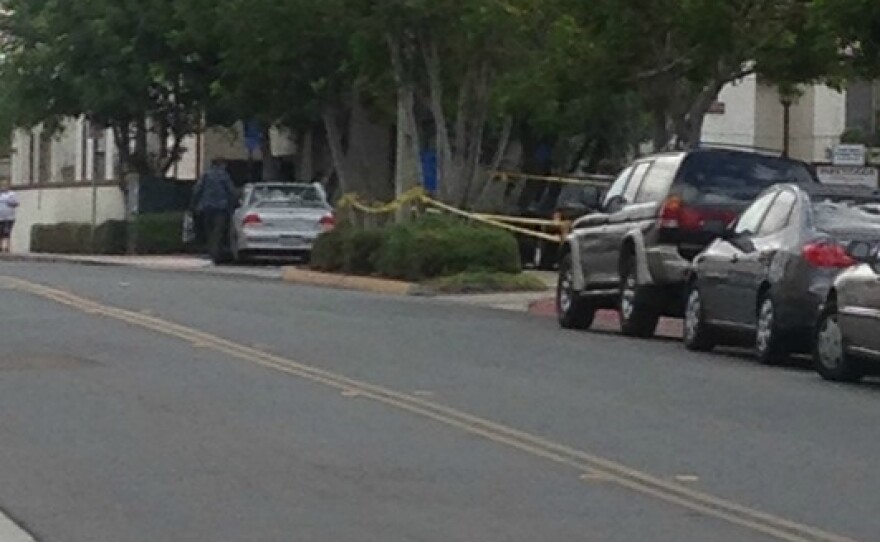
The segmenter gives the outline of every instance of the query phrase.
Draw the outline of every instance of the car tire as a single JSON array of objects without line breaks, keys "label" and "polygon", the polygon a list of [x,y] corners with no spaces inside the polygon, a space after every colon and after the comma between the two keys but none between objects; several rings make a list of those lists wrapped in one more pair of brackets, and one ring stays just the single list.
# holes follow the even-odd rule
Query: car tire
[{"label": "car tire", "polygon": [[618,310],[621,330],[623,334],[630,337],[649,338],[655,335],[660,316],[659,303],[659,297],[654,289],[638,285],[635,257],[631,255],[624,259],[621,266],[620,295]]},{"label": "car tire", "polygon": [[560,326],[565,329],[585,330],[591,327],[595,318],[597,308],[592,301],[582,296],[574,287],[574,279],[573,260],[571,254],[566,254],[560,264],[558,286],[557,284],[556,304],[558,319]]},{"label": "car tire", "polygon": [[229,249],[230,247],[230,254],[232,262],[237,265],[241,265],[247,263],[248,258],[245,252],[240,250],[238,245],[238,241],[233,229],[233,231],[230,234]]},{"label": "car tire", "polygon": [[709,352],[713,350],[717,344],[714,330],[711,327],[706,321],[702,295],[697,283],[693,283],[689,289],[687,295],[687,302],[685,312],[683,340],[685,347],[689,350],[697,352]]},{"label": "car tire", "polygon": [[813,355],[815,370],[825,379],[831,381],[853,383],[860,381],[865,375],[864,365],[847,353],[845,346],[845,339],[838,318],[838,312],[836,306],[830,304],[822,313],[815,331]]},{"label": "car tire", "polygon": [[767,292],[760,296],[757,306],[757,319],[755,337],[755,350],[758,361],[764,365],[775,365],[786,362],[790,353],[784,339],[783,334],[778,326],[776,304],[771,294]]}]

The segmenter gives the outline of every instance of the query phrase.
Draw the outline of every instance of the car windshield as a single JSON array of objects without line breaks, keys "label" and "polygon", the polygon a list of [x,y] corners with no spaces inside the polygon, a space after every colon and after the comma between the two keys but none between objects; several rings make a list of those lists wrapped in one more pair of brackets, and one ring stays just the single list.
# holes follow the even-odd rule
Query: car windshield
[{"label": "car windshield", "polygon": [[595,206],[598,199],[599,190],[593,186],[567,185],[562,190],[558,200],[558,207],[565,208],[588,208],[591,206]]},{"label": "car windshield", "polygon": [[862,230],[880,230],[880,200],[869,201],[852,199],[823,198],[814,200],[812,206],[814,224],[819,231]]},{"label": "car windshield", "polygon": [[251,205],[260,208],[294,208],[298,207],[321,208],[326,206],[323,196],[316,187],[299,185],[282,186],[258,186],[254,188],[251,198]]},{"label": "car windshield", "polygon": [[692,153],[685,161],[680,174],[680,179],[689,191],[706,199],[750,201],[768,187],[781,183],[814,184],[816,180],[806,165],[793,160],[739,152],[712,151]]}]

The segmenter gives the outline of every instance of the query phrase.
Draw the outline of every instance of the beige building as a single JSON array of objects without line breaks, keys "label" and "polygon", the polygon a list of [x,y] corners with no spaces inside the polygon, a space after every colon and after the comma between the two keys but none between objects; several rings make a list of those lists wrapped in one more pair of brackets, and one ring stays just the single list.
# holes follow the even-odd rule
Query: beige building
[{"label": "beige building", "polygon": [[[125,204],[120,185],[120,167],[119,156],[110,130],[93,129],[85,119],[69,120],[57,133],[49,133],[39,128],[29,131],[20,130],[13,135],[10,163],[10,180],[21,201],[12,240],[12,250],[16,252],[29,252],[31,229],[34,224],[54,224],[68,222],[101,224],[106,221],[124,219]],[[170,177],[185,181],[193,181],[199,177],[213,158],[220,157],[230,160],[247,160],[247,153],[240,130],[213,129],[184,141],[185,153],[168,173]],[[273,140],[273,154],[282,155],[293,153],[292,144],[285,134],[277,133]]]}]

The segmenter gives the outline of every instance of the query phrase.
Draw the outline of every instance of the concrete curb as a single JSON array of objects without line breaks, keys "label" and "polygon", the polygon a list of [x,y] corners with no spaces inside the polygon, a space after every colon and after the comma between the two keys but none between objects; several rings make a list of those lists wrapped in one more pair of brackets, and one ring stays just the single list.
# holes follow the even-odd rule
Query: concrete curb
[{"label": "concrete curb", "polygon": [[127,265],[120,262],[102,260],[72,256],[45,254],[0,254],[0,261],[11,262],[46,263],[63,263],[100,266],[111,266],[121,267]]},{"label": "concrete curb", "polygon": [[431,295],[430,291],[417,284],[393,280],[318,272],[294,267],[283,267],[282,272],[282,281],[289,283],[329,288],[360,291],[370,293],[401,296],[424,295]]}]

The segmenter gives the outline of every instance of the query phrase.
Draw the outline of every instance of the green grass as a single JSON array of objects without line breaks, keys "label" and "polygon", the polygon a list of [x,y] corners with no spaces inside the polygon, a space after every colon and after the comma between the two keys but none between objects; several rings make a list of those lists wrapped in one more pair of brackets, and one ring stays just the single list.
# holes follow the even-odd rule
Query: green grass
[{"label": "green grass", "polygon": [[537,277],[523,273],[516,274],[493,272],[467,272],[434,279],[421,283],[435,294],[475,294],[521,292],[538,292],[548,290],[547,285]]}]

